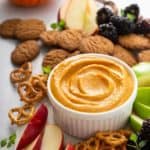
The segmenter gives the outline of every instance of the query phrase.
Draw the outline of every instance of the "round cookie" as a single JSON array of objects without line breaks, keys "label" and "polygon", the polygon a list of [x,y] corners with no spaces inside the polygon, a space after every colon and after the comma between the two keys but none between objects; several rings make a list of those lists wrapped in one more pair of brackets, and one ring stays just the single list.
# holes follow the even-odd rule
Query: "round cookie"
[{"label": "round cookie", "polygon": [[19,23],[18,24],[16,27],[15,34],[16,38],[20,40],[32,40],[37,39],[39,38],[41,33],[46,30],[46,28],[43,22],[43,21],[36,19],[26,19],[28,20],[24,20]]},{"label": "round cookie", "polygon": [[74,51],[74,50],[78,49],[78,48],[80,44],[81,38],[82,40],[83,34],[78,30],[72,29],[68,29],[66,30],[65,30],[59,33],[59,35],[57,37],[57,41],[58,45],[62,48],[70,51]]},{"label": "round cookie", "polygon": [[83,53],[97,53],[108,54],[112,54],[113,52],[114,45],[111,41],[106,38],[105,37],[96,35],[97,36],[90,36],[82,39],[81,43],[80,44],[79,50]]},{"label": "round cookie", "polygon": [[138,60],[141,62],[150,62],[150,49],[146,50],[144,50],[138,53]]},{"label": "round cookie", "polygon": [[142,35],[133,34],[129,34],[129,35],[120,36],[119,39],[119,41],[120,45],[121,45],[126,48],[135,50],[139,50],[150,49],[150,38],[146,37]]},{"label": "round cookie", "polygon": [[14,38],[15,37],[15,33],[16,27],[21,20],[22,19],[16,19],[18,18],[14,19],[9,19],[3,22],[2,23],[0,26],[0,35],[5,38]]},{"label": "round cookie", "polygon": [[45,31],[40,34],[40,38],[44,44],[48,46],[52,46],[57,45],[57,37],[59,34],[59,32],[57,31]]},{"label": "round cookie", "polygon": [[114,47],[114,51],[113,56],[118,58],[122,60],[128,64],[130,66],[132,66],[136,64],[137,63],[136,60],[132,54],[133,53],[131,53],[127,50],[119,45],[115,45]]},{"label": "round cookie", "polygon": [[70,54],[70,53],[62,49],[54,49],[52,50],[51,50],[45,55],[43,59],[42,66],[51,66],[49,67],[53,68],[59,63],[69,56]]},{"label": "round cookie", "polygon": [[36,41],[32,40],[28,40],[30,41],[26,41],[18,45],[15,49],[11,54],[11,59],[14,64],[19,65],[24,64],[26,62],[31,61],[39,54],[40,50],[38,45]]}]

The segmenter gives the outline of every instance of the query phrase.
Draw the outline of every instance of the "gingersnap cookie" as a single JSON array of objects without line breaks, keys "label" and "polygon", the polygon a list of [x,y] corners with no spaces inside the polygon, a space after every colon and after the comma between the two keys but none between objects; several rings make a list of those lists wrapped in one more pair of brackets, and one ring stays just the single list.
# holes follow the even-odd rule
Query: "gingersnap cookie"
[{"label": "gingersnap cookie", "polygon": [[58,31],[45,31],[40,34],[40,38],[45,45],[49,46],[53,46],[57,45],[57,37],[59,33]]},{"label": "gingersnap cookie", "polygon": [[128,64],[130,66],[132,66],[136,64],[137,63],[135,58],[132,53],[128,51],[128,50],[124,48],[119,45],[115,45],[114,47],[114,51],[113,56],[114,56],[122,60]]},{"label": "gingersnap cookie", "polygon": [[50,50],[44,57],[42,64],[42,66],[50,66],[52,69],[54,67],[59,63],[69,56],[69,53],[66,51],[62,49],[52,49],[54,50]]},{"label": "gingersnap cookie", "polygon": [[120,36],[119,39],[120,46],[121,44],[123,47],[135,50],[139,50],[150,49],[150,38],[146,37],[142,35],[133,34],[129,34],[129,35]]},{"label": "gingersnap cookie", "polygon": [[44,21],[42,21],[38,19],[26,19],[28,20],[23,20],[18,23],[16,27],[15,34],[16,38],[20,40],[32,40],[37,39],[39,38],[41,33],[46,30],[46,28],[43,22]]},{"label": "gingersnap cookie", "polygon": [[150,49],[146,50],[144,50],[138,53],[138,60],[141,62],[146,62],[144,61],[149,62],[150,62]]},{"label": "gingersnap cookie", "polygon": [[80,42],[83,37],[83,35],[81,31],[73,29],[69,29],[65,30],[61,32],[59,32],[59,35],[57,37],[57,41],[58,45],[62,48],[70,51],[74,51],[74,50],[78,49],[78,48],[80,44]]},{"label": "gingersnap cookie", "polygon": [[11,59],[14,64],[19,65],[24,64],[26,62],[31,61],[39,54],[40,50],[38,45],[36,41],[32,40],[28,40],[30,41],[26,41],[18,45],[15,49],[11,54]]},{"label": "gingersnap cookie", "polygon": [[81,44],[80,42],[80,46],[79,48],[82,53],[97,53],[108,54],[112,54],[113,52],[114,45],[111,41],[106,38],[105,37],[96,35],[97,36],[90,36],[82,39]]},{"label": "gingersnap cookie", "polygon": [[3,22],[2,23],[0,26],[0,35],[5,38],[14,38],[15,37],[15,33],[16,27],[21,20],[22,19],[16,19],[18,18],[14,19],[9,19]]}]

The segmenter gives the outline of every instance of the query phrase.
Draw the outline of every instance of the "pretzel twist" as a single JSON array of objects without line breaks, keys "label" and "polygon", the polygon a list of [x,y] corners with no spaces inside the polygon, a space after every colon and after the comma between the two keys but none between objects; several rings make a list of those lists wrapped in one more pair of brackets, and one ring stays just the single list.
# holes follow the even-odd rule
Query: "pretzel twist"
[{"label": "pretzel twist", "polygon": [[32,105],[26,104],[21,107],[12,108],[9,112],[8,115],[11,121],[11,124],[23,125],[29,121],[32,117],[35,111],[35,107]]},{"label": "pretzel twist", "polygon": [[18,85],[18,92],[20,96],[20,99],[25,102],[31,104],[31,103],[35,103],[40,101],[45,97],[47,93],[47,89],[45,81],[46,81],[44,75],[36,75],[38,76],[33,76],[28,80],[30,81],[27,81],[23,82]]},{"label": "pretzel twist", "polygon": [[75,145],[75,150],[126,150],[126,145],[127,139],[131,133],[129,130],[118,130],[120,131],[106,132],[99,132],[93,137],[91,137],[91,138],[87,140],[82,142]]},{"label": "pretzel twist", "polygon": [[32,64],[30,62],[23,64],[20,68],[13,70],[10,74],[10,79],[12,83],[18,83],[28,80],[32,73]]}]

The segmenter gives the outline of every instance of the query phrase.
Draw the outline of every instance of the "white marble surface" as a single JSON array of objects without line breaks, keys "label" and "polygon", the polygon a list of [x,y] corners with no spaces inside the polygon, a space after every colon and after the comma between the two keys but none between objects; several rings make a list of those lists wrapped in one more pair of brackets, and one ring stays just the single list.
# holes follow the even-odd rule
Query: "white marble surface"
[{"label": "white marble surface", "polygon": [[[0,38],[0,90],[0,139],[8,136],[15,128],[14,126],[11,126],[8,117],[8,110],[13,107],[19,106],[20,104],[18,95],[15,88],[12,85],[9,80],[9,75],[10,71],[15,67],[11,64],[10,57],[11,52],[15,47],[17,41],[13,40],[8,40]],[[0,22],[1,22],[6,19],[11,18],[39,18],[43,20],[44,20],[48,28],[50,23],[56,21],[57,17],[57,11],[63,0],[50,0],[51,2],[45,6],[34,8],[21,8],[15,7],[9,4],[10,3],[6,0],[0,0]],[[137,3],[140,5],[141,9],[141,14],[145,16],[145,17],[149,17],[150,15],[149,0],[115,0],[115,3],[116,1],[119,7],[120,5],[123,9],[126,5],[133,3]],[[45,50],[42,51],[40,55],[33,62],[33,64],[34,72],[37,73],[41,72],[41,64],[43,53],[47,51]],[[53,122],[52,114],[48,117],[50,118],[50,122]]]}]

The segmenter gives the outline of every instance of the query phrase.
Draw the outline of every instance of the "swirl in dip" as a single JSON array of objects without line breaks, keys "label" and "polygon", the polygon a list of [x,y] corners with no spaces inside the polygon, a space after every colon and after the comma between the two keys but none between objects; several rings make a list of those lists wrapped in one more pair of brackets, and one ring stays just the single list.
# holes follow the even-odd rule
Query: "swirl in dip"
[{"label": "swirl in dip", "polygon": [[58,65],[54,70],[51,77],[51,83],[50,87],[53,95],[60,103],[69,108],[77,111],[84,112],[94,113],[95,112],[105,112],[117,107],[127,101],[133,91],[133,80],[130,74],[127,69],[116,61],[107,58],[103,58],[91,55],[85,57],[81,55],[78,57],[73,57],[71,59],[67,59]]}]

